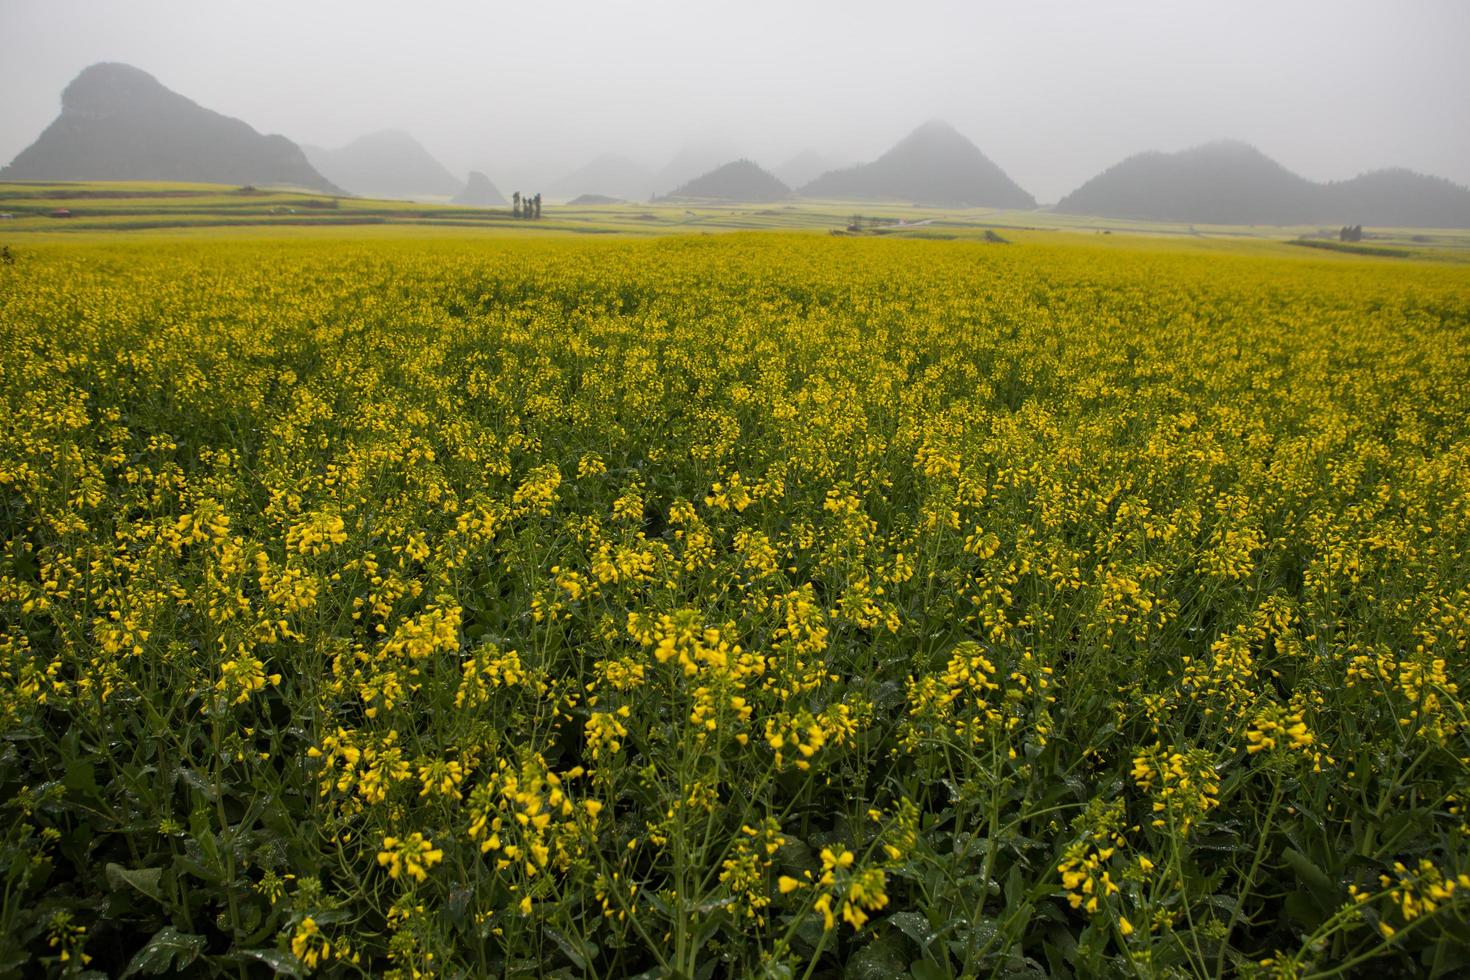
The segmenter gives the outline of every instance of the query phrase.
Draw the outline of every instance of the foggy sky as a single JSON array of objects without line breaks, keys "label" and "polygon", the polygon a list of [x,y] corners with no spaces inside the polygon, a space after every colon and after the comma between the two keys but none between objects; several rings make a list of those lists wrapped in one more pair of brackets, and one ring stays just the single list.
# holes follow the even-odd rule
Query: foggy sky
[{"label": "foggy sky", "polygon": [[927,118],[947,119],[1042,202],[1052,202],[1104,168],[1142,149],[1176,150],[1220,137],[1246,140],[1308,178],[1328,181],[1387,166],[1403,166],[1470,184],[1470,0],[1134,0],[1099,3],[1082,0],[905,0],[565,0],[511,3],[464,0],[255,0],[242,4],[200,0],[0,0],[0,163],[9,162],[57,115],[61,90],[83,67],[102,60],[130,63],[208,108],[244,119],[258,130],[332,148],[383,127],[407,129],[456,174],[480,167],[503,189],[544,185],[604,152],[623,153],[657,168],[690,139],[720,140],[771,168],[808,148],[842,161],[868,160]]}]

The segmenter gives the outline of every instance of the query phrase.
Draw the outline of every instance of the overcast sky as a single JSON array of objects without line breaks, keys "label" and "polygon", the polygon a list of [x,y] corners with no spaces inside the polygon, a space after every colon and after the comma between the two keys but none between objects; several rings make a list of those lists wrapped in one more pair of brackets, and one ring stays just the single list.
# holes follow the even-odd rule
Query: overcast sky
[{"label": "overcast sky", "polygon": [[20,152],[57,115],[62,87],[89,63],[128,62],[203,105],[302,142],[335,146],[376,128],[405,128],[455,172],[480,166],[500,185],[544,183],[606,151],[624,153],[657,167],[689,139],[716,138],[771,167],[806,149],[849,161],[870,159],[926,118],[949,120],[1040,201],[1051,202],[1126,155],[1148,149],[1175,150],[1216,138],[1245,139],[1309,178],[1340,179],[1385,166],[1405,166],[1470,185],[1470,0],[951,0],[564,0],[514,3],[454,0],[0,0],[0,163]]}]

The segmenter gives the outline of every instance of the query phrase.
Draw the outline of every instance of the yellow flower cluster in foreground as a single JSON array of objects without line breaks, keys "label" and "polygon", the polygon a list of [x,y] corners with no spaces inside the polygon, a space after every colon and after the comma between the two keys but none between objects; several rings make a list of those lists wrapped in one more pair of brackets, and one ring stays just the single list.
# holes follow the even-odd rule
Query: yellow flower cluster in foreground
[{"label": "yellow flower cluster in foreground", "polygon": [[1373,963],[1397,975],[1470,963],[1470,717],[1470,267],[1115,239],[1011,245],[738,235],[661,241],[286,241],[34,246],[0,269],[0,792],[1,962],[24,974],[290,971],[326,975],[967,976],[1065,971],[1077,976],[1306,976]]}]

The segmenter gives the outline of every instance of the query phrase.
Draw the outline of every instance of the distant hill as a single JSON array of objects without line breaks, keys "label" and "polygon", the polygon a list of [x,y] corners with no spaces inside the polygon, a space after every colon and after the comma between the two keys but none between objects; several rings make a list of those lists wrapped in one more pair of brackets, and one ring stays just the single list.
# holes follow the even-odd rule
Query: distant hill
[{"label": "distant hill", "polygon": [[335,194],[343,192],[315,169],[297,145],[281,135],[263,135],[242,121],[214,112],[171,90],[140,69],[117,63],[100,63],[84,69],[61,93],[62,113],[0,173],[0,179],[189,181],[234,184],[289,184]]},{"label": "distant hill", "polygon": [[624,203],[622,199],[612,197],[598,194],[583,194],[569,201],[569,205],[577,206],[610,205]]},{"label": "distant hill", "polygon": [[1290,171],[1249,144],[1222,140],[1176,153],[1148,152],[1132,156],[1098,175],[1057,203],[1058,212],[1185,222],[1232,224],[1286,224],[1309,223],[1321,220],[1319,186]]},{"label": "distant hill", "polygon": [[1254,147],[1237,141],[1218,141],[1175,153],[1152,152],[1135,155],[1113,166],[1062,199],[1054,208],[1058,212],[1112,217],[1211,224],[1311,224],[1470,227],[1470,191],[1444,180],[1403,170],[1384,170],[1337,183],[1317,183],[1295,174]]},{"label": "distant hill", "polygon": [[652,178],[652,193],[668,195],[675,189],[731,160],[741,158],[742,154],[730,143],[715,139],[700,139],[686,143],[674,155]]},{"label": "distant hill", "polygon": [[723,165],[688,182],[676,189],[669,197],[676,199],[706,199],[751,202],[768,202],[786,199],[791,196],[791,189],[778,179],[748,159],[741,159]]},{"label": "distant hill", "polygon": [[383,130],[360,137],[343,147],[331,150],[305,145],[301,147],[313,165],[329,179],[357,195],[378,198],[448,197],[457,194],[463,187],[462,183],[409,134],[399,130]]},{"label": "distant hill", "polygon": [[1425,175],[1398,167],[1368,173],[1346,181],[1330,183],[1323,186],[1331,214],[1319,220],[1339,224],[1349,223],[1384,227],[1429,227],[1470,228],[1470,189],[1443,178]]},{"label": "distant hill", "polygon": [[464,189],[452,199],[451,203],[475,207],[489,207],[505,205],[506,201],[499,191],[483,172],[471,170]]},{"label": "distant hill", "polygon": [[1036,202],[968,139],[942,120],[923,124],[872,163],[824,173],[799,189],[802,196],[825,198],[881,198],[905,200],[923,204],[950,206],[974,206],[1031,209],[1036,207]]},{"label": "distant hill", "polygon": [[843,161],[834,160],[814,151],[806,150],[794,156],[772,170],[773,174],[789,186],[799,187],[808,183],[828,171],[843,167]]},{"label": "distant hill", "polygon": [[549,185],[545,192],[546,196],[565,199],[588,194],[632,200],[646,200],[654,191],[653,173],[648,168],[626,157],[605,153]]}]

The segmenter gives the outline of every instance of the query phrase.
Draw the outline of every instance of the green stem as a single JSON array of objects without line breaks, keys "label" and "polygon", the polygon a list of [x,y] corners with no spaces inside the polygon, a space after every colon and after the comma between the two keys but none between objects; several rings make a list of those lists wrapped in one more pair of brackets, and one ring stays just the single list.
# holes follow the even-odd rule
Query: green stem
[{"label": "green stem", "polygon": [[1240,918],[1243,903],[1253,884],[1255,875],[1263,859],[1269,836],[1271,825],[1282,796],[1281,783],[1281,775],[1279,771],[1274,776],[1271,802],[1268,808],[1251,865],[1239,890],[1224,934],[1221,939],[1215,965],[1215,976],[1223,976],[1224,962],[1226,953],[1229,948],[1231,935]]}]

